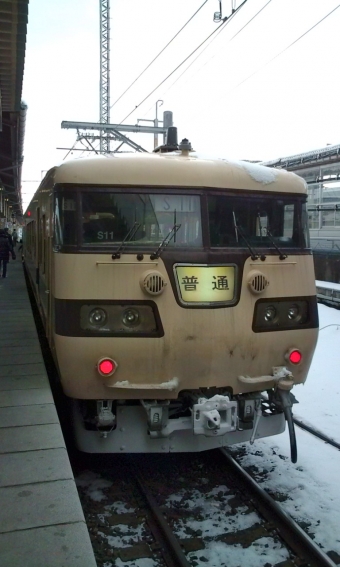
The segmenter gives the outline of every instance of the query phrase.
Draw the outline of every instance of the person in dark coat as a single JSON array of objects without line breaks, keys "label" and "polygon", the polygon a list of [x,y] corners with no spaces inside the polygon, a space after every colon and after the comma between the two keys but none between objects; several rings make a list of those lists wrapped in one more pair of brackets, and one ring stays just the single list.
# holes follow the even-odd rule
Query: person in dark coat
[{"label": "person in dark coat", "polygon": [[9,241],[11,247],[13,250],[13,241],[12,236],[9,232],[9,230],[10,229],[6,228],[4,229],[3,229],[7,238]]},{"label": "person in dark coat", "polygon": [[0,273],[2,270],[2,277],[0,274],[0,277],[5,278],[7,277],[7,264],[11,253],[12,259],[15,259],[15,255],[13,249],[7,236],[5,230],[1,229],[0,232]]}]

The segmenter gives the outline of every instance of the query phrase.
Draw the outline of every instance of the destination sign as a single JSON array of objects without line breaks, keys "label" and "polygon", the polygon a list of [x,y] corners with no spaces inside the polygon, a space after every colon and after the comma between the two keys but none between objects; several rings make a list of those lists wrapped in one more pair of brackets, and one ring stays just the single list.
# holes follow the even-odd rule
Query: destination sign
[{"label": "destination sign", "polygon": [[195,303],[200,304],[230,302],[234,300],[235,284],[235,266],[177,265],[175,271],[177,279],[177,283],[181,298],[184,303]]}]

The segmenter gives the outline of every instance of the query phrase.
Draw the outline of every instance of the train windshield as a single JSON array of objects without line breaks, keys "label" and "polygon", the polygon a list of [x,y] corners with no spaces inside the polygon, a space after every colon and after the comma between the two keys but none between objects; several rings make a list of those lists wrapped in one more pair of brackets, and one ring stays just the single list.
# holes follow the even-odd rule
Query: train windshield
[{"label": "train windshield", "polygon": [[202,246],[200,199],[198,195],[155,194],[118,192],[83,192],[82,197],[82,240],[84,245],[98,245],[119,244],[126,238],[128,234],[133,235],[126,240],[126,246],[153,246],[161,243],[165,237],[169,234],[175,225],[179,226],[168,246]]},{"label": "train windshield", "polygon": [[308,220],[306,210],[306,205],[301,199],[294,197],[275,197],[271,196],[260,198],[254,198],[249,196],[241,198],[222,195],[210,195],[208,199],[209,223],[210,243],[211,247],[246,247],[246,242],[255,247],[273,247],[274,243],[279,247],[300,248],[309,247]]},{"label": "train windshield", "polygon": [[90,189],[79,191],[59,190],[55,197],[54,226],[55,244],[60,246],[71,245],[100,247],[111,246],[118,247],[125,239],[124,248],[133,247],[155,249],[173,231],[169,247],[203,247],[201,205],[205,211],[207,202],[208,211],[204,218],[209,220],[208,230],[204,232],[210,240],[204,244],[213,248],[237,248],[251,246],[255,248],[309,248],[308,220],[304,196],[274,195],[256,196],[252,193],[241,197],[208,191],[206,195],[147,192],[103,191]]}]

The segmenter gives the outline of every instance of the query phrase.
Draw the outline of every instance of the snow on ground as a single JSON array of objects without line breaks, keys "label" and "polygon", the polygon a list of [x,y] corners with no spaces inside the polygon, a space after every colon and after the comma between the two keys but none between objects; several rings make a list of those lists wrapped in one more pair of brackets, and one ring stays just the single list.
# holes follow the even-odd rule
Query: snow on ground
[{"label": "snow on ground", "polygon": [[77,486],[81,487],[87,490],[84,492],[93,500],[99,502],[107,498],[101,489],[108,488],[112,485],[112,482],[106,480],[100,477],[100,475],[90,471],[86,471],[77,477],[76,482]]}]

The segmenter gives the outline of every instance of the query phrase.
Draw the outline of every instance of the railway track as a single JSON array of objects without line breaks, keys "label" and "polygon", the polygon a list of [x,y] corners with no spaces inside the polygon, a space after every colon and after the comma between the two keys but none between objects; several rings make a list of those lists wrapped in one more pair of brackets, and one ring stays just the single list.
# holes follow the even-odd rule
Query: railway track
[{"label": "railway track", "polygon": [[260,486],[231,456],[225,449],[221,450],[228,462],[240,479],[245,484],[255,500],[255,506],[266,520],[272,523],[282,539],[293,552],[297,556],[294,560],[296,565],[307,565],[311,567],[334,567],[335,564],[305,532],[300,527]]},{"label": "railway track", "polygon": [[[84,505],[84,510],[99,567],[115,567],[121,561],[135,561],[142,558],[149,558],[149,565],[157,567],[192,567],[200,565],[236,567],[246,565],[292,567],[333,567],[337,564],[330,559],[283,510],[236,462],[227,451],[221,450],[199,455],[140,456],[129,459],[121,459],[117,466],[106,467],[101,476],[95,477],[93,487],[102,485],[103,499],[93,503],[87,496],[89,492],[78,478],[79,489]],[[216,552],[220,557],[216,563]]]}]

